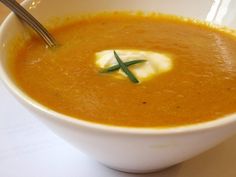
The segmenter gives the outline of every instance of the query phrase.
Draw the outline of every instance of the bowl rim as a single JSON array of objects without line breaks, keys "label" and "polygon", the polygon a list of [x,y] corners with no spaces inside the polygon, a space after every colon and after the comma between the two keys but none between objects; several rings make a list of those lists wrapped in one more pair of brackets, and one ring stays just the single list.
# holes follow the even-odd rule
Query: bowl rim
[{"label": "bowl rim", "polygon": [[[8,70],[4,68],[2,63],[3,59],[0,55],[0,78],[3,82],[7,89],[15,96],[21,100],[29,106],[45,114],[51,116],[49,117],[58,120],[63,121],[63,122],[92,129],[101,131],[117,133],[134,134],[142,134],[147,135],[154,134],[152,135],[161,134],[173,134],[186,133],[200,131],[204,131],[210,129],[219,128],[226,125],[236,122],[236,112],[222,117],[217,119],[193,124],[176,126],[174,127],[130,127],[120,126],[114,125],[104,124],[88,121],[71,116],[60,113],[49,108],[41,104],[23,92],[11,78],[6,71]],[[0,42],[2,42],[1,38],[5,32],[6,33],[9,23],[16,16],[11,12],[5,19],[2,23],[0,27]],[[26,0],[21,3],[24,7],[32,0]],[[47,119],[49,118],[47,115]]]}]

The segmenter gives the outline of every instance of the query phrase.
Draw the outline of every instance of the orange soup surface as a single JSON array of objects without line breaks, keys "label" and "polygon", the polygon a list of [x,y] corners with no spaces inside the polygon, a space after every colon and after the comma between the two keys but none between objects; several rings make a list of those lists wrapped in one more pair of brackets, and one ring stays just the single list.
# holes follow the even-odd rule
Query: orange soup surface
[{"label": "orange soup surface", "polygon": [[[107,13],[79,19],[72,23],[66,23],[61,27],[53,29],[52,33],[61,45],[54,49],[47,48],[41,40],[35,37],[29,40],[20,48],[16,48],[16,53],[10,57],[9,67],[16,82],[24,92],[38,102],[53,110],[78,119],[109,125],[135,127],[169,127],[193,124],[217,119],[236,112],[236,37],[228,32],[205,24],[167,15],[152,15],[148,16],[125,13]],[[134,84],[125,76],[121,79],[116,76],[117,72],[101,73],[101,69],[96,64],[95,54],[100,51],[116,49],[152,51],[167,54],[171,59],[173,65],[170,71],[155,76],[138,84]],[[128,67],[131,71],[135,66]]]}]

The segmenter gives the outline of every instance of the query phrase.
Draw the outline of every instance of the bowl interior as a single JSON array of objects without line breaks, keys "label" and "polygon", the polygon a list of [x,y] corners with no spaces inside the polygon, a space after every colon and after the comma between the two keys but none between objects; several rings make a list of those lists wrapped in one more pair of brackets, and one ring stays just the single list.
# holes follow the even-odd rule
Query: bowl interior
[{"label": "bowl interior", "polygon": [[140,11],[148,12],[152,11],[157,12],[177,15],[210,21],[214,23],[225,25],[235,29],[236,25],[236,12],[234,9],[236,6],[236,1],[230,0],[171,0],[150,0],[146,1],[140,0],[109,0],[111,1],[103,0],[85,0],[87,1],[79,0],[75,1],[71,0],[66,1],[66,6],[64,1],[48,0],[33,0],[28,4],[29,9],[36,15],[36,17],[43,21],[48,19],[48,17],[59,16],[65,16],[76,15],[86,13],[91,13],[103,11],[111,11],[118,10],[127,11],[131,10],[136,11]]},{"label": "bowl interior", "polygon": [[[109,0],[111,1],[103,0],[76,0],[78,1],[70,0],[66,1],[48,0],[28,0],[23,3],[27,10],[37,18],[41,22],[45,25],[49,21],[58,17],[77,16],[81,14],[95,13],[99,12],[110,11],[132,11],[155,12],[177,15],[188,17],[211,22],[217,24],[223,25],[232,28],[236,28],[236,11],[234,10],[236,6],[236,1],[230,0],[178,0],[149,0],[148,2],[143,0]],[[7,52],[6,48],[8,48],[11,40],[17,36],[21,36],[28,37],[28,31],[22,23],[13,14],[8,17],[2,25],[0,32],[0,74],[8,85],[14,89],[18,88],[11,79],[7,71],[6,63],[7,59]]]},{"label": "bowl interior", "polygon": [[[58,17],[77,16],[83,14],[93,13],[107,11],[132,11],[155,12],[165,13],[170,14],[193,18],[201,20],[209,21],[213,23],[222,25],[227,26],[231,28],[236,28],[236,12],[234,9],[236,6],[236,1],[230,0],[174,0],[151,0],[147,1],[139,0],[113,0],[109,1],[105,0],[85,0],[87,1],[79,0],[76,1],[72,0],[65,1],[49,0],[26,0],[23,4],[28,11],[32,14],[41,22],[45,24],[49,21]],[[12,15],[4,24],[0,36],[0,56],[2,59],[1,61],[5,69],[5,61],[6,57],[5,49],[8,45],[8,41],[9,41],[16,36],[22,36],[23,33],[26,37],[28,31],[22,25],[17,18]]]}]

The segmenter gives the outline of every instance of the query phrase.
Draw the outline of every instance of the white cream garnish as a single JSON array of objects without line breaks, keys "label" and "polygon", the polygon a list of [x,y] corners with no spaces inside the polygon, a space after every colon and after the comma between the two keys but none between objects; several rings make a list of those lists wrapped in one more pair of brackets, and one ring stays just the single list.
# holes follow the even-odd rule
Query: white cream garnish
[{"label": "white cream garnish", "polygon": [[[142,63],[134,64],[136,65],[129,66],[129,68],[139,81],[143,81],[148,79],[155,75],[159,75],[160,74],[171,70],[172,68],[172,59],[169,57],[167,55],[155,52],[138,50],[115,50],[122,60],[124,62],[126,62],[136,60],[146,60],[146,62]],[[95,54],[96,60],[96,64],[100,69],[108,68],[114,65],[118,64],[116,59],[114,55],[114,50],[103,50],[105,51],[98,52]],[[127,77],[125,73],[120,69],[117,73],[119,74],[117,78],[123,78]]]}]

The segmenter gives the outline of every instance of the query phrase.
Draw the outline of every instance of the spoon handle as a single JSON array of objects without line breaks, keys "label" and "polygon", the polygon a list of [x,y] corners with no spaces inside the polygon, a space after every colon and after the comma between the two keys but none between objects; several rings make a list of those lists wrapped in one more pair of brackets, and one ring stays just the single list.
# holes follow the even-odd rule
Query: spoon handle
[{"label": "spoon handle", "polygon": [[53,47],[57,46],[57,43],[54,37],[47,31],[45,27],[41,24],[26,10],[18,3],[14,0],[0,0],[0,2],[1,2],[10,9],[19,17],[24,21],[38,33],[46,43],[49,47]]}]

